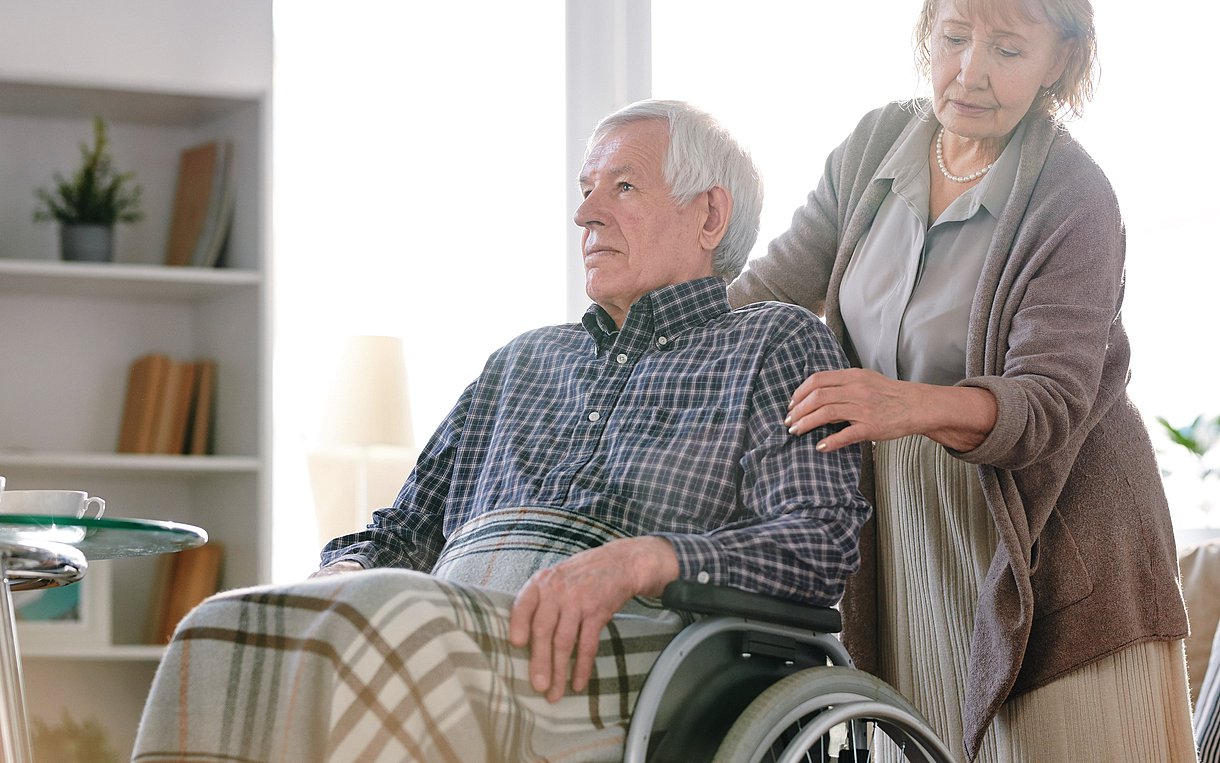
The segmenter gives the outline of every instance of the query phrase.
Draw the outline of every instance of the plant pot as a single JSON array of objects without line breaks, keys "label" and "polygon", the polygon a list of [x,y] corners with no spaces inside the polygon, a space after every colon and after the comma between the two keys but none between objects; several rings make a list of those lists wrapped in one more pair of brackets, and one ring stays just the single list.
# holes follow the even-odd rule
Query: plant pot
[{"label": "plant pot", "polygon": [[113,257],[113,226],[98,224],[76,224],[62,223],[60,228],[61,238],[61,253],[64,261],[108,262]]}]

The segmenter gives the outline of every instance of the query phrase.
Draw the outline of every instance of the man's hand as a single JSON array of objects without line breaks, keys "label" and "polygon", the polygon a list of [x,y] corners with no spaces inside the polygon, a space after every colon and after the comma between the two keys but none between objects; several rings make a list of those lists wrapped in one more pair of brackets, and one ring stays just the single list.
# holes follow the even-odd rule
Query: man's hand
[{"label": "man's hand", "polygon": [[325,566],[312,573],[309,577],[314,578],[322,577],[349,572],[365,570],[365,568],[357,562],[340,560]]},{"label": "man's hand", "polygon": [[570,666],[575,648],[575,663],[571,678],[572,691],[584,691],[590,679],[602,629],[622,606],[635,595],[659,596],[667,584],[679,577],[677,557],[668,541],[653,536],[617,540],[575,555],[554,566],[535,573],[517,595],[510,618],[509,637],[513,646],[530,648],[530,678],[533,688],[555,703],[565,694]]}]

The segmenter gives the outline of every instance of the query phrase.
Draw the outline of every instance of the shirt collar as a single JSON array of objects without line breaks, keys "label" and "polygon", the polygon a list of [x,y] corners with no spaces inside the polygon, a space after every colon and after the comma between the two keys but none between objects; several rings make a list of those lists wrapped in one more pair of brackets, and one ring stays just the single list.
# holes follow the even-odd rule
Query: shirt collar
[{"label": "shirt collar", "polygon": [[874,179],[889,179],[894,181],[892,187],[895,192],[902,193],[906,191],[921,191],[925,199],[929,189],[928,171],[928,148],[938,125],[930,120],[918,120],[916,125],[877,170]]},{"label": "shirt collar", "polygon": [[[658,288],[644,295],[631,306],[623,329],[666,337],[668,341],[690,328],[706,324],[716,317],[731,310],[727,295],[727,282],[720,277],[712,276]],[[608,313],[597,304],[592,304],[581,319],[584,328],[596,342],[599,351],[612,346],[619,332]]]},{"label": "shirt collar", "polygon": [[[926,209],[929,189],[928,149],[940,125],[931,119],[920,121],[875,173],[874,180],[889,179],[893,181],[892,190],[912,201],[916,208]],[[962,194],[967,200],[960,219],[968,219],[982,206],[994,217],[998,218],[1011,193],[1018,169],[1021,147],[1026,130],[1026,124],[1023,120],[1017,127],[995,165],[977,186]]]}]

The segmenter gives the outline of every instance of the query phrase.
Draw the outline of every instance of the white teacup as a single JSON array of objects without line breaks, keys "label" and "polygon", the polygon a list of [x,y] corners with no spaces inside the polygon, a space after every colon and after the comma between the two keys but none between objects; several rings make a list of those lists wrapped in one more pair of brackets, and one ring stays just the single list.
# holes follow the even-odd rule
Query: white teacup
[{"label": "white teacup", "polygon": [[0,493],[0,513],[70,516],[80,518],[88,516],[91,509],[94,513],[88,518],[98,518],[103,514],[105,507],[105,500],[95,496],[91,497],[85,491],[61,490],[6,490]]}]

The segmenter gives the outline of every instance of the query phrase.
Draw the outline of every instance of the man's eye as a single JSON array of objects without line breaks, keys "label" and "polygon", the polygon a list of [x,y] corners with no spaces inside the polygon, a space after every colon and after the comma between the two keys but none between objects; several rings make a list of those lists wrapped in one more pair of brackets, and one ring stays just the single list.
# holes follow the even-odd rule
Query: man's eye
[{"label": "man's eye", "polygon": [[618,185],[619,190],[624,192],[635,189],[633,185],[624,181],[620,181]]},{"label": "man's eye", "polygon": [[998,46],[995,48],[1000,55],[1005,58],[1014,58],[1019,56],[1020,52],[1015,50],[1003,48]]},{"label": "man's eye", "polygon": [[966,40],[964,37],[951,35],[946,35],[944,39],[947,44],[951,46],[960,46],[965,44]]}]

